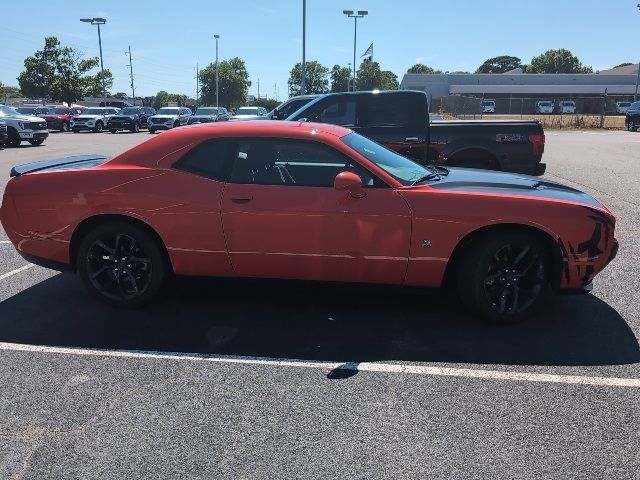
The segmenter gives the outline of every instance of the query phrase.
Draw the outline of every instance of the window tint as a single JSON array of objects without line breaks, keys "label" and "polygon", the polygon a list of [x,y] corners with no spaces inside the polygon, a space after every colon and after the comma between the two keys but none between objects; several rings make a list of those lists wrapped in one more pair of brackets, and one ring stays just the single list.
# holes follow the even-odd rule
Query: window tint
[{"label": "window tint", "polygon": [[308,99],[303,99],[293,100],[284,105],[278,109],[278,116],[281,118],[285,118],[292,114],[300,108],[314,99],[310,98]]},{"label": "window tint", "polygon": [[[412,95],[397,95],[374,94],[367,97],[366,101],[362,102],[362,111],[360,117],[361,126],[404,126],[412,124],[412,114],[420,109],[415,106],[416,97]],[[493,101],[487,101],[485,105],[494,105]]]},{"label": "window tint", "polygon": [[318,120],[322,123],[327,123],[345,126],[355,126],[356,122],[356,99],[344,100],[337,99],[328,105],[320,110],[318,114]]},{"label": "window tint", "polygon": [[238,143],[235,153],[235,158],[230,181],[236,183],[333,187],[335,177],[342,171],[352,171],[358,174],[362,178],[364,186],[375,187],[382,187],[387,186],[365,169],[339,152],[325,145],[316,142],[285,139],[241,139]]},{"label": "window tint", "polygon": [[230,161],[230,147],[233,143],[224,139],[212,139],[204,142],[196,146],[187,153],[173,165],[174,168],[185,171],[208,178],[221,181],[225,181]]}]

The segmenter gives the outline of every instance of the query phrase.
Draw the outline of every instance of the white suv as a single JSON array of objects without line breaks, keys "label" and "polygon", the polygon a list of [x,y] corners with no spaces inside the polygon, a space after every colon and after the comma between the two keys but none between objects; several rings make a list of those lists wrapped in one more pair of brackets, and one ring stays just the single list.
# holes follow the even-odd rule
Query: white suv
[{"label": "white suv", "polygon": [[553,101],[537,101],[536,104],[535,109],[536,113],[543,114],[551,114],[553,113],[554,105]]},{"label": "white suv", "polygon": [[575,114],[576,112],[576,106],[574,101],[560,101],[559,104],[559,109],[561,114]]},{"label": "white suv", "polygon": [[39,117],[21,114],[11,107],[0,105],[0,119],[5,122],[8,136],[7,145],[17,147],[25,140],[35,146],[42,144],[49,134],[45,120]]},{"label": "white suv", "polygon": [[495,107],[496,105],[494,100],[485,100],[481,102],[482,109],[482,113],[495,113]]},{"label": "white suv", "polygon": [[113,107],[92,107],[85,110],[79,115],[73,118],[70,124],[70,128],[74,133],[78,133],[83,130],[87,130],[99,133],[101,133],[107,125],[109,118],[117,114],[120,109]]}]

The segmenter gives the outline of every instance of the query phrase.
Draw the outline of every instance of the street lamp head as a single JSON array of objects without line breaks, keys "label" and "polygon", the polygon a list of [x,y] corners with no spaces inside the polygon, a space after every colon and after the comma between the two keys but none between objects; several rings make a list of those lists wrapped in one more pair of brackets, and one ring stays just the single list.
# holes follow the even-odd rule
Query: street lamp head
[{"label": "street lamp head", "polygon": [[91,18],[83,18],[79,20],[82,22],[89,23],[93,22]]},{"label": "street lamp head", "polygon": [[106,18],[95,17],[93,18],[83,18],[79,20],[82,22],[89,23],[93,25],[97,25],[99,24],[101,25],[106,23]]},{"label": "street lamp head", "polygon": [[368,11],[366,10],[358,10],[358,15],[364,16],[368,15]]},{"label": "street lamp head", "polygon": [[352,10],[343,10],[343,14],[348,15],[353,15],[354,11]]},{"label": "street lamp head", "polygon": [[219,39],[220,37],[220,35],[216,34],[214,34],[214,38]]}]

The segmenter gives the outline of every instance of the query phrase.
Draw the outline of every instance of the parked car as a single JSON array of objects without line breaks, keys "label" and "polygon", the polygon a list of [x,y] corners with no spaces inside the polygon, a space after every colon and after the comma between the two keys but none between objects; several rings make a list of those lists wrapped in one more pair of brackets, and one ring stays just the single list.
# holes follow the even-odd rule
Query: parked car
[{"label": "parked car", "polygon": [[630,102],[616,102],[616,108],[615,106],[616,113],[621,114],[626,114],[627,110],[628,110],[632,103]]},{"label": "parked car", "polygon": [[265,107],[254,107],[249,106],[245,107],[239,107],[232,119],[235,120],[251,120],[266,116],[268,112]]},{"label": "parked car", "polygon": [[159,130],[166,130],[188,124],[189,118],[193,115],[190,109],[186,107],[161,107],[156,114],[148,118],[148,125],[149,133],[152,134]]},{"label": "parked car", "polygon": [[21,114],[12,108],[2,105],[0,108],[0,119],[6,123],[8,139],[7,144],[12,147],[19,147],[22,141],[28,141],[31,145],[38,146],[42,144],[49,134],[45,120],[36,116]]},{"label": "parked car", "polygon": [[111,134],[121,130],[127,130],[136,133],[142,128],[148,128],[148,118],[156,114],[156,110],[150,107],[136,106],[131,107],[126,107],[122,109],[115,115],[108,119],[106,127]]},{"label": "parked car", "polygon": [[40,106],[23,106],[15,109],[18,113],[24,115],[37,116],[41,114],[45,114],[49,112],[50,107]]},{"label": "parked car", "polygon": [[558,103],[559,113],[562,114],[575,114],[576,112],[576,105],[574,101],[561,101]]},{"label": "parked car", "polygon": [[111,107],[93,107],[87,109],[80,115],[73,118],[70,125],[74,133],[79,133],[80,131],[87,130],[99,133],[103,131],[109,119],[110,118],[118,113],[119,109]]},{"label": "parked car", "polygon": [[453,289],[467,307],[480,316],[496,322],[521,321],[545,301],[549,290],[565,293],[590,290],[594,277],[615,257],[619,245],[614,235],[615,218],[609,210],[590,195],[551,181],[500,172],[422,166],[344,127],[316,123],[255,121],[222,123],[170,131],[110,159],[93,155],[47,160],[14,167],[5,190],[0,217],[6,234],[22,256],[33,263],[77,272],[90,292],[112,306],[131,307],[147,304],[159,295],[170,274],[227,277],[257,277],[390,284]]},{"label": "parked car", "polygon": [[3,121],[5,120],[0,120],[0,148],[3,148],[5,144],[8,139],[8,136],[6,122]]},{"label": "parked car", "polygon": [[135,106],[130,103],[125,101],[115,100],[110,100],[108,101],[101,101],[99,104],[100,107],[113,107],[119,109],[125,108],[126,107],[130,107]]},{"label": "parked car", "polygon": [[260,118],[275,120],[283,120],[285,119],[297,110],[321,95],[302,95],[289,98],[289,99],[279,105],[265,116]]},{"label": "parked car", "polygon": [[38,116],[46,120],[48,130],[56,130],[64,132],[68,132],[70,129],[71,122],[75,116],[79,115],[82,111],[81,109],[64,107],[47,107],[50,109],[45,113],[38,114]]},{"label": "parked car", "polygon": [[554,102],[552,101],[537,101],[536,104],[535,108],[535,112],[539,114],[553,114],[554,108]]},{"label": "parked car", "polygon": [[495,109],[496,103],[495,105],[495,100],[485,100],[481,102],[482,112],[483,113],[495,113]]},{"label": "parked car", "polygon": [[335,124],[345,126],[394,150],[425,165],[432,164],[490,169],[537,175],[543,174],[546,167],[541,161],[544,150],[545,138],[542,126],[539,122],[525,121],[449,121],[429,122],[429,102],[425,92],[405,90],[369,91],[329,94],[319,97],[292,114],[287,120],[299,121],[303,119],[310,121]]},{"label": "parked car", "polygon": [[631,104],[627,110],[625,117],[625,123],[628,131],[632,132],[636,132],[640,126],[640,101]]},{"label": "parked car", "polygon": [[222,107],[199,107],[196,111],[196,113],[188,119],[188,124],[211,123],[209,122],[228,121],[230,116],[226,108]]}]

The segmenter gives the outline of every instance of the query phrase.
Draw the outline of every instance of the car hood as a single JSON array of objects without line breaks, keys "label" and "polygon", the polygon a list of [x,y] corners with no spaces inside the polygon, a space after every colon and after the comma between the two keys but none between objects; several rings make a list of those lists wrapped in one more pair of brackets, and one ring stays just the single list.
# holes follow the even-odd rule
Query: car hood
[{"label": "car hood", "polygon": [[134,118],[140,116],[137,114],[133,114],[135,115],[114,115],[109,118],[112,120],[130,120]]},{"label": "car hood", "polygon": [[569,201],[583,204],[598,208],[605,208],[600,202],[586,193],[550,180],[526,175],[475,169],[461,168],[449,168],[449,175],[443,177],[439,180],[428,182],[429,186],[435,189],[442,190],[499,194],[504,195],[517,195]]},{"label": "car hood", "polygon": [[7,119],[16,120],[26,122],[37,122],[42,120],[42,118],[37,116],[27,115],[9,115],[1,118],[5,120]]},{"label": "car hood", "polygon": [[260,116],[251,114],[239,114],[241,115],[236,115],[232,118],[241,119],[249,119],[260,118]]},{"label": "car hood", "polygon": [[155,115],[148,118],[153,119],[167,119],[165,120],[176,119],[180,117],[176,115],[175,115]]},{"label": "car hood", "polygon": [[198,114],[191,116],[190,118],[194,120],[198,120],[202,119],[207,120],[216,119],[217,117],[217,115],[196,115]]},{"label": "car hood", "polygon": [[74,120],[94,120],[99,119],[104,117],[104,115],[80,115],[75,117],[74,116]]}]

